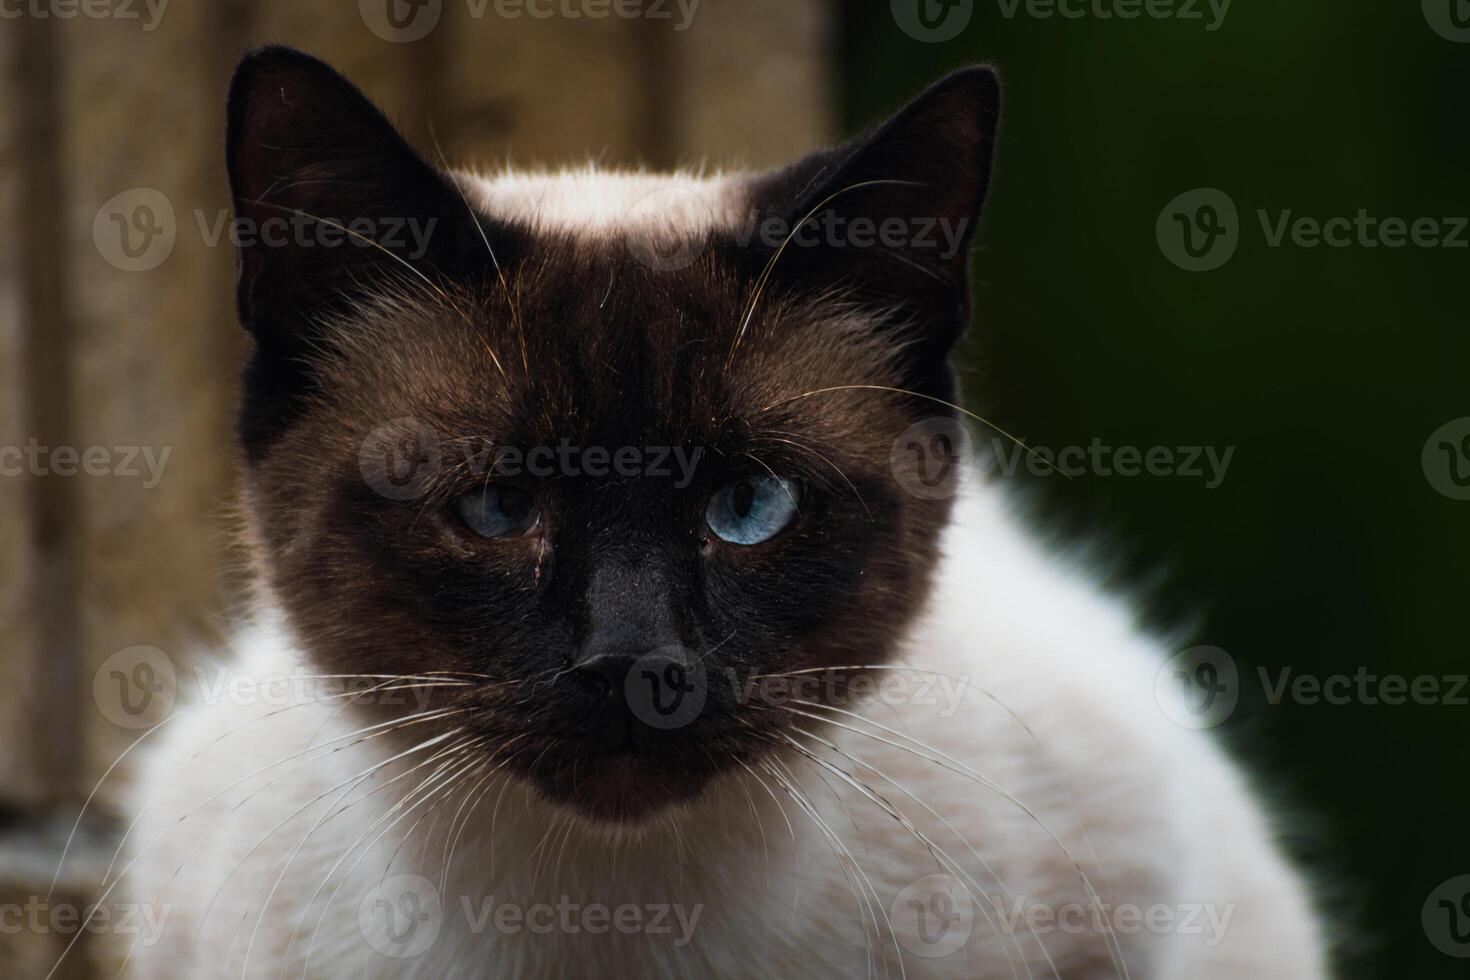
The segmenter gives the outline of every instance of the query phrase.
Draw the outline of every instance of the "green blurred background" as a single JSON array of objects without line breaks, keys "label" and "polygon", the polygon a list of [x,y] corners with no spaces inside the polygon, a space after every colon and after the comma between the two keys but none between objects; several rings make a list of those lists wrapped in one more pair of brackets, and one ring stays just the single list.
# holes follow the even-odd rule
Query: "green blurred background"
[{"label": "green blurred background", "polygon": [[[233,318],[234,249],[203,233],[229,212],[221,155],[224,91],[232,64],[255,43],[287,41],[329,59],[378,100],[420,146],[463,166],[696,163],[772,166],[892,109],[949,68],[983,59],[1000,67],[1006,101],[997,168],[976,257],[976,324],[965,357],[969,404],[1035,445],[1234,448],[1224,483],[1211,491],[1200,478],[1006,477],[1046,534],[1088,551],[1160,626],[1227,650],[1240,669],[1242,705],[1219,730],[1287,813],[1294,851],[1317,875],[1347,977],[1465,977],[1465,963],[1436,949],[1420,918],[1432,891],[1470,869],[1464,825],[1470,706],[1269,703],[1257,675],[1449,677],[1470,671],[1463,628],[1470,504],[1437,492],[1420,460],[1426,442],[1445,422],[1470,419],[1466,331],[1458,300],[1470,249],[1269,246],[1256,216],[1470,217],[1469,26],[1455,43],[1430,27],[1470,17],[1470,0],[1234,0],[1216,30],[1208,0],[1144,0],[1160,10],[1188,2],[1202,19],[1099,17],[1138,0],[1063,0],[1084,17],[1035,17],[1024,0],[923,0],[953,36],[930,44],[912,30],[920,0],[700,0],[687,27],[655,18],[506,16],[493,4],[429,3],[437,22],[416,40],[382,30],[389,0],[177,0],[152,19],[144,4],[90,5],[104,15],[51,16],[61,0],[39,0],[0,20],[0,72],[14,96],[0,113],[0,220],[24,246],[0,250],[0,446],[141,447],[172,451],[162,481],[27,473],[0,480],[0,904],[46,890],[78,808],[136,733],[111,721],[96,683],[118,652],[147,644],[178,660],[221,641],[243,597],[240,554],[232,545],[234,391],[245,341]],[[1215,271],[1184,272],[1163,252],[1155,225],[1180,193],[1218,187],[1237,207],[1238,250]],[[104,232],[138,190],[167,198],[174,235],[156,263],[126,269]],[[97,841],[69,861],[59,894],[79,904],[95,893],[126,798],[126,779],[105,780],[90,810]],[[0,933],[0,975],[44,976],[59,953],[56,935]],[[75,977],[114,976],[100,949],[72,960]]]},{"label": "green blurred background", "polygon": [[[1222,486],[1178,478],[1008,478],[1049,527],[1117,566],[1119,584],[1137,589],[1155,623],[1196,627],[1197,641],[1225,648],[1241,666],[1242,706],[1220,729],[1286,804],[1297,853],[1319,874],[1347,976],[1450,977],[1470,971],[1426,942],[1420,908],[1439,883],[1469,871],[1470,706],[1268,703],[1257,668],[1301,674],[1454,675],[1470,671],[1466,634],[1470,504],[1436,493],[1420,464],[1421,447],[1442,423],[1470,414],[1470,342],[1463,299],[1470,249],[1269,246],[1255,211],[1310,216],[1446,217],[1470,215],[1469,47],[1431,31],[1419,4],[1317,0],[1232,5],[1220,30],[1175,19],[1039,19],[981,0],[962,34],[948,43],[919,42],[898,28],[888,3],[847,4],[841,33],[842,121],[851,131],[951,67],[982,60],[999,67],[1006,97],[995,178],[979,238],[977,312],[966,387],[971,404],[1008,430],[1038,445],[1236,446]],[[1172,197],[1199,186],[1223,189],[1240,210],[1239,250],[1216,271],[1183,272],[1164,257],[1154,223]]]}]

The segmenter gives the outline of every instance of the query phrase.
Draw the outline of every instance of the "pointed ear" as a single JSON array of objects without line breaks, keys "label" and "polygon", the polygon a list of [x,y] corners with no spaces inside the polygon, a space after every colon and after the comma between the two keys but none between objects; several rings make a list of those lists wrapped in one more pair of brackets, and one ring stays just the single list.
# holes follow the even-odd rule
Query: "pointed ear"
[{"label": "pointed ear", "polygon": [[[290,422],[296,397],[311,381],[307,363],[318,348],[322,318],[349,308],[364,293],[391,283],[469,279],[488,274],[487,240],[496,242],[498,230],[472,213],[450,178],[424,161],[357,87],[320,60],[285,46],[270,46],[249,53],[237,69],[229,91],[226,151],[238,246],[237,306],[241,322],[256,340],[255,351],[246,371],[240,426],[248,457]],[[496,255],[509,259],[508,242]]]},{"label": "pointed ear", "polygon": [[264,343],[284,342],[303,316],[317,316],[348,300],[354,291],[389,276],[417,278],[410,268],[431,278],[456,274],[469,257],[487,258],[474,219],[450,179],[422,159],[369,100],[355,86],[322,61],[286,46],[272,46],[254,50],[239,64],[229,91],[226,153],[239,242],[238,306],[242,323]]},{"label": "pointed ear", "polygon": [[841,147],[812,155],[784,170],[758,178],[751,190],[755,212],[793,231],[773,274],[800,289],[838,288],[876,309],[893,310],[895,322],[909,320],[922,355],[945,357],[969,322],[968,252],[989,184],[1000,105],[998,80],[992,68],[977,66],[951,73],[911,101],[894,116]]}]

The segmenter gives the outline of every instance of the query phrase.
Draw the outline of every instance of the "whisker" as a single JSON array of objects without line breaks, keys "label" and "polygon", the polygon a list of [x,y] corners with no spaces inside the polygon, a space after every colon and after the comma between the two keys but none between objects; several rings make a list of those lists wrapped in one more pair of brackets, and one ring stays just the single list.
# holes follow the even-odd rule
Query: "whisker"
[{"label": "whisker", "polygon": [[[316,215],[299,208],[292,208],[262,200],[255,200],[250,203],[299,214],[345,233],[388,256],[397,262],[431,289],[472,328],[477,327],[474,322],[450,297],[448,293],[412,264],[375,240],[328,219]],[[486,342],[486,350],[500,374],[505,379],[506,374],[500,360]]]},{"label": "whisker", "polygon": [[[66,945],[43,980],[50,980],[82,935],[87,931],[86,927],[92,920],[108,898],[129,872],[149,851],[200,809],[211,801],[244,781],[293,757],[289,756],[242,779],[219,791],[181,816],[137,853],[118,874],[111,884],[107,885],[71,939]],[[135,818],[131,829],[135,827],[142,814]]]},{"label": "whisker", "polygon": [[795,223],[784,240],[768,261],[755,285],[751,301],[740,324],[725,363],[725,371],[727,372],[752,320],[775,266],[802,227],[824,207],[846,193],[868,187],[882,185],[898,185],[921,186],[911,181],[887,179],[878,179],[861,182],[843,187],[828,196],[816,205],[799,221]]},{"label": "whisker", "polygon": [[[334,807],[354,789],[381,769],[408,756],[451,739],[464,729],[458,728],[430,738],[412,747],[371,766],[366,770],[335,785],[294,811],[268,831],[234,866],[225,876],[207,904],[196,929],[196,940],[201,936],[211,910],[229,882],[251,856],[287,823],[329,794],[346,785],[346,789],[341,796],[331,804],[312,827],[292,854],[307,842],[317,829],[333,816],[344,812],[346,807],[333,813]],[[440,757],[441,751],[410,771],[410,773]],[[374,792],[380,791],[402,776],[394,778]],[[285,863],[289,868],[290,858],[289,854]]]},{"label": "whisker", "polygon": [[[822,716],[780,705],[784,710],[870,738],[950,770],[994,792],[1007,802],[1018,808],[1038,825],[1059,849],[1069,862],[1095,908],[1102,909],[1102,900],[1091,879],[1066,844],[1035,811],[1003,787],[943,752],[917,739],[847,710],[814,702],[796,701],[794,703],[839,713],[853,718],[900,738],[906,739],[938,757],[927,756],[913,748]],[[1127,980],[1129,974],[1119,941],[1110,929],[1103,933],[1111,956],[1115,957],[1114,968]]]},{"label": "whisker", "polygon": [[434,783],[443,779],[443,773],[453,765],[456,759],[450,758],[405,796],[350,845],[339,860],[329,871],[305,907],[309,911],[320,891],[363,839],[415,796],[423,795],[383,829],[343,873],[317,920],[303,965],[303,977],[309,975],[309,964],[315,941],[335,899],[354,870],[384,836],[426,802],[442,790],[453,785],[458,772],[467,771],[469,767],[451,774],[446,782]]},{"label": "whisker", "polygon": [[737,758],[737,762],[767,793],[775,804],[788,830],[793,848],[794,880],[798,883],[793,892],[793,917],[799,913],[800,884],[800,848],[792,825],[787,815],[784,807],[768,783],[743,760]]},{"label": "whisker", "polygon": [[873,520],[873,515],[864,498],[855,485],[845,472],[827,457],[813,448],[791,438],[780,438],[780,436],[787,436],[791,434],[775,430],[763,430],[758,434],[776,442],[788,445],[811,454],[835,471],[838,475],[847,485],[862,506],[869,520]]},{"label": "whisker", "polygon": [[820,388],[778,400],[760,409],[760,413],[815,395],[845,390],[867,390],[882,391],[910,396],[947,407],[981,423],[1008,439],[1023,450],[1030,458],[1043,462],[1053,471],[1071,480],[1071,476],[1040,455],[1022,440],[998,425],[974,412],[946,400],[919,392],[895,387],[867,384],[849,384]]},{"label": "whisker", "polygon": [[[479,777],[452,819],[446,832],[446,847],[443,859],[443,871],[441,875],[440,892],[446,893],[448,872],[455,847],[464,831],[468,826],[475,809],[484,798],[484,793],[476,794],[484,784],[505,766],[516,753],[512,753]],[[497,754],[487,758],[487,765],[525,736],[524,732],[515,736],[500,746]],[[464,817],[457,834],[454,829],[462,812]],[[465,804],[474,796],[474,802],[466,813]]]},{"label": "whisker", "polygon": [[[173,712],[166,718],[143,733],[131,743],[118,755],[94,784],[76,818],[66,840],[46,896],[48,902],[52,896],[62,869],[86,813],[104,783],[133,750],[177,718],[209,705],[203,703],[190,705]],[[304,675],[306,679],[330,678],[334,677],[349,678],[366,675]],[[256,682],[256,687],[273,682]],[[102,880],[111,870],[111,862]],[[113,862],[117,856],[115,852]]]},{"label": "whisker", "polygon": [[[1005,935],[984,902],[991,896],[963,868],[948,852],[920,830],[888,800],[860,780],[850,783],[895,820],[928,850],[943,872],[955,872],[962,877],[967,890],[973,889],[972,896],[996,935]],[[925,803],[874,767],[839,748],[835,743],[798,728],[798,732],[826,746],[848,760],[878,774],[903,791],[913,800],[937,818],[962,840],[1001,888],[1004,895],[1009,899],[1009,892],[990,866],[953,827]],[[840,776],[851,776],[824,760],[820,760],[790,737],[786,736],[787,741],[800,752],[816,761],[837,770]],[[1011,940],[1020,954],[1028,979],[1034,976],[1018,940],[1012,935]],[[1009,947],[1002,943],[1002,948],[1014,978],[1016,971]],[[1042,945],[1043,953],[1050,964],[1052,959]],[[1032,936],[1040,942],[1033,929]],[[1052,964],[1052,972],[1056,974],[1056,968]]]},{"label": "whisker", "polygon": [[523,370],[529,375],[528,358],[524,326],[519,305],[511,293],[504,272],[480,222],[480,218],[470,204],[459,181],[449,173],[450,169],[431,122],[429,123],[429,131],[442,168],[448,181],[453,185],[470,218],[483,242],[490,258],[518,331],[523,366]]},{"label": "whisker", "polygon": [[[823,835],[848,880],[860,912],[866,911],[867,917],[863,922],[868,955],[868,973],[873,974],[874,947],[868,933],[868,922],[872,921],[873,933],[881,944],[882,935],[874,909],[874,902],[881,906],[881,901],[866,874],[841,839],[820,815],[815,806],[794,784],[794,780],[782,775],[773,765],[770,760],[762,765],[777,781]],[[901,978],[905,974],[901,950],[898,955]],[[885,976],[888,975],[886,954],[882,961]],[[897,939],[890,922],[890,935]],[[887,913],[885,909],[884,917],[887,921]]]},{"label": "whisker", "polygon": [[[431,711],[394,719],[361,728],[317,745],[310,745],[240,778],[221,789],[203,801],[178,820],[174,827],[182,823],[204,806],[233,789],[280,765],[339,741],[343,741],[373,730],[385,728],[396,730],[393,726],[416,724],[451,716],[442,712],[459,713],[466,709],[435,709]],[[102,879],[105,883],[132,833],[158,794],[154,793],[145,801],[117,846]]]}]

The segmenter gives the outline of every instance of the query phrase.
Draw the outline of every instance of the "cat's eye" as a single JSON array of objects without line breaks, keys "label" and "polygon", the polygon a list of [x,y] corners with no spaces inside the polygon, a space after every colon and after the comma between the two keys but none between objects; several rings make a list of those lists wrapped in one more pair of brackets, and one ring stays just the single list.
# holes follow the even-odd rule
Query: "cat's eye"
[{"label": "cat's eye", "polygon": [[770,539],[791,524],[796,517],[801,496],[800,483],[769,474],[740,479],[724,486],[711,497],[706,512],[706,521],[711,531],[724,541],[741,545],[754,545]]},{"label": "cat's eye", "polygon": [[532,532],[539,525],[539,512],[534,495],[526,489],[512,485],[490,484],[482,489],[467,493],[455,499],[451,506],[455,513],[468,528],[481,537],[489,539],[508,539],[522,537]]}]

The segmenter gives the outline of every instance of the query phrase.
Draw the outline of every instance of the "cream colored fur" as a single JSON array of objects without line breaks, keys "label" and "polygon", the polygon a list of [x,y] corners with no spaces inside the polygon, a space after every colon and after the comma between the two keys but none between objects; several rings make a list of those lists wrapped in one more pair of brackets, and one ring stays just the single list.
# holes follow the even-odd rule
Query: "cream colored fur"
[{"label": "cream colored fur", "polygon": [[[862,790],[791,756],[785,762],[796,787],[850,853],[872,895],[860,903],[827,838],[769,774],[726,778],[695,805],[638,831],[615,832],[588,824],[493,776],[457,844],[442,894],[444,831],[460,800],[452,793],[433,827],[416,812],[395,825],[358,864],[355,855],[328,873],[368,829],[432,766],[367,797],[403,764],[355,790],[313,831],[343,783],[412,743],[389,739],[333,741],[362,724],[332,705],[204,707],[175,723],[145,772],[127,895],[167,910],[168,931],[159,943],[135,949],[131,966],[138,977],[301,976],[309,946],[311,977],[454,977],[849,977],[866,975],[1095,978],[1127,975],[1142,980],[1307,980],[1325,975],[1322,944],[1305,887],[1277,850],[1272,828],[1237,770],[1205,735],[1175,726],[1155,697],[1155,678],[1165,654],[1122,607],[1038,548],[1012,521],[995,489],[978,486],[959,501],[936,593],[907,642],[899,662],[970,682],[958,703],[874,704],[842,722],[879,738],[813,722],[802,726],[873,768],[865,770],[831,754],[934,844],[933,854]],[[490,895],[495,903],[678,904],[694,925],[687,943],[673,913],[668,934],[516,933],[472,925]],[[975,895],[967,942],[946,958],[898,921],[898,944],[885,917],[907,885],[940,872],[938,853],[952,860],[950,881]],[[423,952],[374,936],[376,900],[403,902],[403,875],[420,875],[440,897],[440,912],[419,925],[437,934]],[[288,631],[268,614],[241,635],[235,671],[252,682],[305,669]],[[1116,926],[1124,966],[1111,959],[1098,932],[1077,927],[1083,910],[1100,903]],[[190,813],[211,794],[315,743],[324,749],[267,770]],[[1136,925],[1131,909],[1175,924],[1154,930]],[[1030,910],[1045,956],[1024,922],[1012,923],[1017,907]],[[317,929],[318,914],[348,868],[354,868]],[[923,744],[933,763],[894,746]],[[1090,896],[1072,858],[1097,888]],[[1047,926],[1048,912],[1073,924]]]},{"label": "cream colored fur", "polygon": [[[1001,493],[976,477],[957,505],[935,591],[894,661],[908,693],[830,716],[838,725],[801,718],[802,742],[849,773],[850,782],[791,751],[771,770],[736,771],[694,804],[634,831],[591,825],[499,776],[444,782],[444,805],[393,809],[438,763],[413,770],[451,739],[352,781],[433,734],[428,725],[378,738],[336,700],[290,706],[247,695],[257,683],[311,670],[270,603],[238,638],[227,669],[243,679],[242,696],[192,708],[160,734],[144,770],[120,895],[166,918],[165,935],[133,949],[130,970],[139,978],[254,976],[373,977],[1061,977],[1067,980],[1309,980],[1326,975],[1322,940],[1305,885],[1280,854],[1272,825],[1241,774],[1206,734],[1176,726],[1157,698],[1155,681],[1168,651],[1138,627],[1129,609],[1093,587],[1086,572],[1045,553],[1008,513]],[[464,179],[478,207],[582,235],[654,231],[677,197],[685,232],[739,220],[740,197],[725,177],[612,177],[581,171],[554,176]],[[559,905],[594,906],[669,906],[666,933],[561,929]],[[546,902],[559,918],[551,933],[514,932],[479,919],[486,899],[527,909]],[[464,825],[445,871],[447,831],[457,815]],[[399,944],[383,933],[389,911],[402,916]],[[1091,925],[1100,907],[1117,947]],[[917,933],[911,900],[932,912]]]}]

